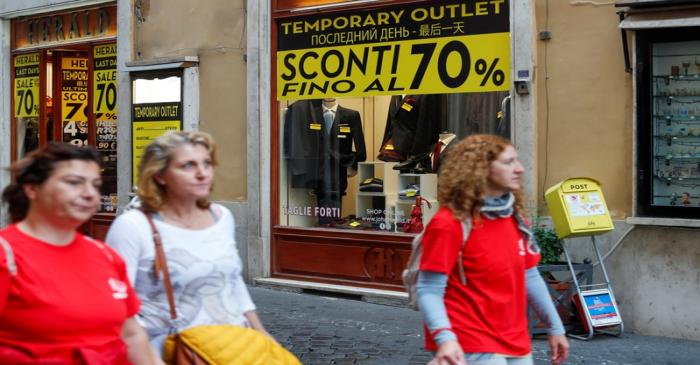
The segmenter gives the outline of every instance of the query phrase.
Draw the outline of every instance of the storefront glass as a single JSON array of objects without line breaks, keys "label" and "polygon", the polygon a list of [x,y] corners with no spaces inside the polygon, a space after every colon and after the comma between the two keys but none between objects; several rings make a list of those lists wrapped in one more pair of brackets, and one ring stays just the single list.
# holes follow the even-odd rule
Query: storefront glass
[{"label": "storefront glass", "polygon": [[700,206],[700,41],[654,43],[652,47],[652,100],[653,173],[654,177],[652,189],[652,205],[685,207]]}]

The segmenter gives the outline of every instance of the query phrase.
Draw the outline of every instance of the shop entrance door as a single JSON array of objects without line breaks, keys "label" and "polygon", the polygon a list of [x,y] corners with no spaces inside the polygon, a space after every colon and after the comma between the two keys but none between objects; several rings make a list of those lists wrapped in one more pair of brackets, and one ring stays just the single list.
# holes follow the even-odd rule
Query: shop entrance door
[{"label": "shop entrance door", "polygon": [[[114,213],[108,208],[112,206],[110,200],[116,191],[116,171],[112,168],[116,161],[112,161],[112,157],[104,147],[105,133],[116,137],[116,114],[112,112],[110,121],[114,124],[111,130],[105,126],[104,113],[96,114],[92,106],[96,102],[95,87],[94,59],[90,51],[91,46],[84,49],[57,50],[51,51],[52,69],[52,112],[48,115],[47,127],[54,132],[50,139],[73,144],[80,147],[89,145],[97,148],[103,154],[103,197],[100,212],[81,228],[84,233],[99,239],[103,239],[109,226],[114,218]],[[100,119],[100,141],[96,140],[98,129],[96,125],[96,119]],[[116,150],[116,146],[108,145],[107,150]]]}]

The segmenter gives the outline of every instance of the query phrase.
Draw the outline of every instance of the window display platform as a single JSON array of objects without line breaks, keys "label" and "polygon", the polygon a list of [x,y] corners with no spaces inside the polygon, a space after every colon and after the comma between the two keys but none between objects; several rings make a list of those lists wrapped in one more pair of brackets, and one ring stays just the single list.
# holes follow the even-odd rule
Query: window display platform
[{"label": "window display platform", "polygon": [[398,291],[404,291],[401,276],[410,255],[413,234],[357,231],[327,228],[323,229],[282,227],[273,227],[271,276],[274,278],[296,280]]}]

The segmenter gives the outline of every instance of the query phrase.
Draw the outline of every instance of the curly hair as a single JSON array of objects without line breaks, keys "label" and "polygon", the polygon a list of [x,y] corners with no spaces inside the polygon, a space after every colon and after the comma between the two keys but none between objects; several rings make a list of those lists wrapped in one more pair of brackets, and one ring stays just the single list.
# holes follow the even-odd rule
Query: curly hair
[{"label": "curly hair", "polygon": [[[483,203],[482,198],[485,188],[490,182],[488,178],[492,162],[497,159],[507,147],[512,146],[511,142],[498,136],[482,134],[474,134],[460,141],[446,155],[446,159],[439,172],[438,193],[438,198],[440,205],[449,207],[457,218],[461,220],[470,217],[477,220],[480,216],[479,211]],[[515,198],[514,208],[516,213],[524,214],[521,191],[513,191]]]},{"label": "curly hair", "polygon": [[24,191],[24,185],[31,185],[40,186],[53,175],[56,165],[61,162],[75,160],[95,162],[100,167],[102,162],[99,154],[92,146],[78,147],[72,144],[57,142],[52,142],[47,145],[31,152],[21,159],[13,163],[9,169],[13,180],[2,192],[2,201],[7,204],[11,222],[15,223],[24,219],[29,212],[30,201]]},{"label": "curly hair", "polygon": [[[139,177],[137,194],[141,202],[143,209],[150,212],[156,212],[164,205],[166,192],[164,187],[157,182],[155,178],[164,172],[169,167],[173,152],[176,148],[184,144],[198,145],[202,146],[208,151],[212,161],[213,166],[217,166],[216,153],[216,146],[212,137],[207,133],[199,131],[195,132],[177,131],[179,132],[168,132],[152,141],[146,148],[139,166]],[[201,208],[208,208],[210,203],[206,198],[197,201],[197,206]]]}]

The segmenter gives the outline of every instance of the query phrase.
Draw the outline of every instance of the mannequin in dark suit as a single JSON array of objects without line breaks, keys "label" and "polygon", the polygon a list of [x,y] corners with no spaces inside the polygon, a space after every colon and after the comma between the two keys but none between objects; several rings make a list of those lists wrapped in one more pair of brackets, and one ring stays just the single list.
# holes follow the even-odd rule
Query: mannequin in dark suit
[{"label": "mannequin in dark suit", "polygon": [[[332,127],[330,133],[331,133],[330,144],[327,148],[326,152],[330,154],[333,166],[339,166],[337,173],[332,177],[334,186],[337,184],[339,192],[344,195],[347,188],[347,173],[348,169],[357,170],[358,166],[358,162],[362,162],[366,160],[366,149],[360,114],[357,111],[337,105]],[[323,119],[323,107],[316,107],[317,117]]]},{"label": "mannequin in dark suit", "polygon": [[317,132],[309,128],[323,124],[322,116],[318,116],[315,107],[320,108],[321,100],[303,100],[292,103],[287,107],[284,118],[283,141],[283,156],[287,163],[287,170],[289,182],[292,188],[305,188],[312,189],[316,187],[318,183],[319,170],[321,162],[320,147],[321,140],[316,136]]},{"label": "mannequin in dark suit", "polygon": [[[357,171],[358,163],[366,160],[366,150],[360,114],[354,110],[346,108],[329,101],[324,106],[318,101],[297,101],[289,107],[285,116],[283,155],[287,161],[290,175],[291,187],[312,189],[317,197],[320,207],[340,208],[340,202],[347,188],[348,167]],[[333,106],[334,113],[332,123],[327,131],[323,113],[327,106]]]},{"label": "mannequin in dark suit", "polygon": [[393,145],[396,150],[407,155],[417,155],[429,153],[438,139],[441,128],[443,95],[435,94],[422,95],[392,96],[390,103],[383,143],[387,141],[389,137],[393,137]]}]

